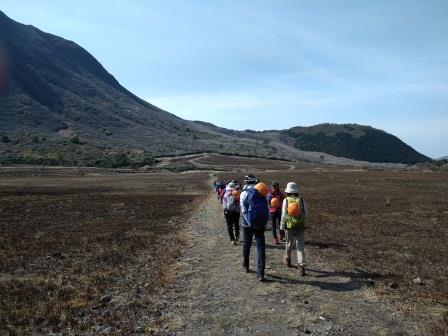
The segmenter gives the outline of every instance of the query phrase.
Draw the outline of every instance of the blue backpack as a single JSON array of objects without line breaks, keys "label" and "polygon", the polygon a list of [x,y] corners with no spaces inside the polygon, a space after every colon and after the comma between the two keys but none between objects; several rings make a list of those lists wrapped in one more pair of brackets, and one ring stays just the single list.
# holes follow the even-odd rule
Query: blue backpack
[{"label": "blue backpack", "polygon": [[251,227],[256,228],[264,228],[267,224],[269,213],[268,203],[266,197],[262,196],[255,188],[251,188],[246,191],[247,195],[244,201],[244,206],[247,212],[243,215],[246,221]]}]

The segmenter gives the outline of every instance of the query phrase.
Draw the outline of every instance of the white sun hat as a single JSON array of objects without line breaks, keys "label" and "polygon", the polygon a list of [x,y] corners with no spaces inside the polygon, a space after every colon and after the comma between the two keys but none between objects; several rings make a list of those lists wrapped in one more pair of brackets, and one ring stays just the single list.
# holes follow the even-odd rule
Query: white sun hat
[{"label": "white sun hat", "polygon": [[227,186],[226,189],[229,190],[235,190],[237,186],[236,185],[234,182],[230,182]]},{"label": "white sun hat", "polygon": [[298,185],[294,182],[289,182],[287,185],[286,189],[285,190],[286,193],[294,194],[295,193],[299,193],[299,189]]}]

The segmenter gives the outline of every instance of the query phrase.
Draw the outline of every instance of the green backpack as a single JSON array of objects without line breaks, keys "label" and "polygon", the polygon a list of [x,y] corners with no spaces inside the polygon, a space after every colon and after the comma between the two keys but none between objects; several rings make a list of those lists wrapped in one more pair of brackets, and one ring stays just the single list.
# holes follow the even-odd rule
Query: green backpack
[{"label": "green backpack", "polygon": [[290,196],[286,198],[287,202],[286,226],[287,229],[303,229],[305,226],[305,216],[303,206],[303,201],[301,197]]}]

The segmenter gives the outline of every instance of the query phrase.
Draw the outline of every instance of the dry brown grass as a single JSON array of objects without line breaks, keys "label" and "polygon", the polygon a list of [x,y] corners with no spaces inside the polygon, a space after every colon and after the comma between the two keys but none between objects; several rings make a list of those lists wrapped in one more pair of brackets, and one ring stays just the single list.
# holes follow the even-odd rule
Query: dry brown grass
[{"label": "dry brown grass", "polygon": [[[398,306],[404,314],[409,314],[428,326],[436,336],[447,332],[448,276],[448,173],[422,173],[398,171],[377,171],[333,170],[324,170],[292,171],[277,173],[260,173],[259,177],[269,183],[273,180],[279,181],[283,189],[288,181],[295,181],[300,185],[302,193],[308,202],[310,210],[310,228],[307,235],[307,250],[316,260],[328,264],[338,272],[351,275],[368,285],[374,284],[374,289],[377,296],[389,300]],[[221,174],[219,178],[227,179],[242,178],[239,174]],[[415,284],[413,280],[420,277],[422,285]]]},{"label": "dry brown grass", "polygon": [[145,325],[159,315],[162,304],[154,293],[174,276],[169,267],[181,252],[185,242],[180,234],[185,229],[189,214],[203,197],[206,186],[207,176],[202,174],[159,174],[128,176],[90,175],[81,177],[59,172],[48,176],[10,176],[0,178],[0,333],[21,334],[59,332],[79,334],[87,332],[97,333],[108,326],[114,334],[131,334],[137,326]]},{"label": "dry brown grass", "polygon": [[[156,294],[159,288],[175,276],[167,268],[181,251],[185,243],[176,226],[182,228],[187,215],[212,188],[206,184],[208,177],[204,174],[93,175],[76,176],[69,172],[60,170],[53,172],[18,172],[9,172],[0,178],[0,332],[25,334],[55,331],[95,334],[107,327],[115,334],[132,334],[137,326],[153,325],[164,305]],[[434,335],[443,335],[447,331],[448,279],[447,255],[448,229],[448,173],[426,173],[329,169],[309,169],[274,173],[260,173],[259,177],[268,182],[278,180],[283,188],[289,180],[298,182],[310,208],[310,226],[307,239],[307,251],[315,260],[344,275],[349,275],[370,287],[368,292],[393,303],[404,313],[419,321]],[[244,174],[224,173],[216,177],[222,179],[241,179]],[[422,278],[423,285],[415,285],[413,279]]]}]

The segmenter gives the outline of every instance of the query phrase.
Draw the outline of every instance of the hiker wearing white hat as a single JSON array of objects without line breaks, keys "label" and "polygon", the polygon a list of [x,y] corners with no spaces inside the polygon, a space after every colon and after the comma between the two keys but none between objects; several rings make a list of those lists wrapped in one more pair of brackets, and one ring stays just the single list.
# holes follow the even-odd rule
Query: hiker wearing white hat
[{"label": "hiker wearing white hat", "polygon": [[297,252],[297,262],[300,275],[305,275],[305,254],[304,250],[305,234],[307,215],[307,207],[304,198],[300,196],[298,185],[294,182],[289,182],[285,190],[287,196],[284,200],[282,206],[282,211],[280,227],[282,229],[286,229],[286,247],[284,259],[285,264],[289,267],[292,267],[291,262],[291,254],[295,243]]},{"label": "hiker wearing white hat", "polygon": [[289,182],[287,185],[286,190],[285,188],[285,193],[293,194],[297,194],[299,193],[299,189],[298,185],[294,182]]}]

